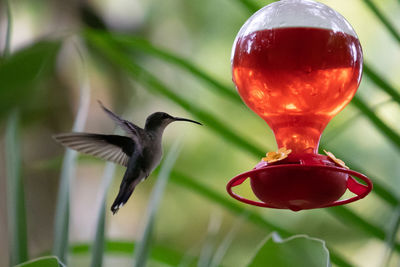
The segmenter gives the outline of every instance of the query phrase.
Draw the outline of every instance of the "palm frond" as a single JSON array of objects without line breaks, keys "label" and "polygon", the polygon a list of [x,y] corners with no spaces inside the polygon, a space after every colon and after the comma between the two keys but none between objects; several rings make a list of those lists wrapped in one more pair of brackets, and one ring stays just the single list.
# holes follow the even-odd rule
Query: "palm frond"
[{"label": "palm frond", "polygon": [[371,0],[364,0],[364,2],[366,5],[374,14],[381,22],[392,36],[395,40],[400,43],[400,35],[398,31],[397,31],[395,27],[389,20],[378,8]]}]

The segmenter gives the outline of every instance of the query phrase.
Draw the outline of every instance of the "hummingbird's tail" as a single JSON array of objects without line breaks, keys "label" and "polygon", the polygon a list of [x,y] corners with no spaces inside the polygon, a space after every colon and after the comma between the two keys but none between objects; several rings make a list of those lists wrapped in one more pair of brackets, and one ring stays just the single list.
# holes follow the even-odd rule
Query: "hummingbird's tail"
[{"label": "hummingbird's tail", "polygon": [[127,183],[123,182],[121,185],[119,192],[116,198],[111,207],[111,211],[112,211],[114,215],[128,200],[132,194],[134,190],[135,186],[134,184],[128,185]]}]

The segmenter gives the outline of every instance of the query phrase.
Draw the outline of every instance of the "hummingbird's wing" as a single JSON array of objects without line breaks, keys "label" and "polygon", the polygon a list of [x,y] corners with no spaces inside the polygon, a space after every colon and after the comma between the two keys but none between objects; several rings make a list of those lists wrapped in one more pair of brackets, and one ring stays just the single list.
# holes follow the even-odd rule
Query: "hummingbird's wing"
[{"label": "hummingbird's wing", "polygon": [[140,145],[142,137],[144,133],[144,130],[131,122],[128,121],[123,119],[108,109],[99,101],[98,101],[100,105],[109,117],[119,126],[126,132],[128,133],[130,137],[134,139],[135,143],[139,144]]},{"label": "hummingbird's wing", "polygon": [[63,145],[67,147],[83,153],[98,157],[108,161],[110,161],[127,167],[129,159],[133,154],[137,147],[132,139],[128,137],[116,135],[108,135],[85,133],[67,133],[63,134],[55,135],[54,139],[59,142]]}]

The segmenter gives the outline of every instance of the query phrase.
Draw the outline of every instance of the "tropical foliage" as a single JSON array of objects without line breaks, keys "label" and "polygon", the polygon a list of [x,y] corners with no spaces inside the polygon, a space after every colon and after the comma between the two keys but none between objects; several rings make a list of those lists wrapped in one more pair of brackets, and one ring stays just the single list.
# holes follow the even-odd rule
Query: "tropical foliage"
[{"label": "tropical foliage", "polygon": [[[234,0],[206,1],[175,0],[171,1],[91,1],[81,4],[41,0],[34,4],[30,1],[2,2],[4,52],[0,64],[0,115],[4,141],[2,161],[4,179],[1,183],[5,206],[0,206],[2,233],[9,236],[0,242],[0,265],[37,266],[112,266],[146,266],[290,266],[297,262],[303,266],[321,266],[330,260],[334,266],[393,266],[399,262],[400,245],[397,236],[400,220],[399,162],[400,158],[400,89],[400,39],[398,19],[400,2],[393,0],[321,1],[342,13],[354,27],[359,35],[364,51],[364,77],[358,93],[349,106],[330,123],[322,138],[321,148],[331,151],[351,168],[369,176],[374,181],[374,191],[366,199],[347,206],[298,212],[251,208],[229,198],[224,187],[229,178],[252,167],[269,151],[274,151],[275,145],[272,134],[263,122],[242,103],[231,81],[229,56],[233,40],[242,23],[254,12],[271,1]],[[135,122],[143,121],[149,112],[163,110],[201,121],[205,126],[200,129],[181,124],[170,126],[165,135],[165,157],[159,169],[137,189],[129,203],[114,217],[109,210],[110,202],[116,193],[124,169],[107,163],[101,175],[103,162],[68,151],[62,156],[63,150],[51,138],[52,134],[62,131],[83,131],[112,132],[112,125],[96,105],[98,98],[112,106],[114,111]],[[23,45],[27,28],[38,35]],[[250,195],[250,190],[243,185],[241,193]],[[28,27],[25,20],[32,20],[32,25]]]}]

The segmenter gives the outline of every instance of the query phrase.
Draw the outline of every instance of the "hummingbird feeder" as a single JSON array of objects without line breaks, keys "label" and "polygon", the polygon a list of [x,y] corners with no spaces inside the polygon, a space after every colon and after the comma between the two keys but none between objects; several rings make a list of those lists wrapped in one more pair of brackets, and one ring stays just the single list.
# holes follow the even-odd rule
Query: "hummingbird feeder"
[{"label": "hummingbird feeder", "polygon": [[[372,183],[365,175],[349,169],[345,164],[331,153],[325,151],[326,155],[318,154],[320,136],[329,121],[347,105],[355,94],[361,80],[363,59],[361,45],[353,28],[342,16],[328,6],[309,0],[284,0],[270,4],[261,9],[248,19],[239,32],[234,43],[232,53],[232,68],[233,80],[244,103],[263,119],[272,128],[279,150],[275,152],[270,152],[251,170],[234,177],[227,185],[227,191],[234,198],[245,203],[262,207],[298,210],[336,206],[353,202],[366,196],[372,189]],[[255,196],[261,201],[247,199],[233,192],[233,188],[241,184],[248,178]],[[341,199],[347,189],[355,195],[347,199]]]}]

